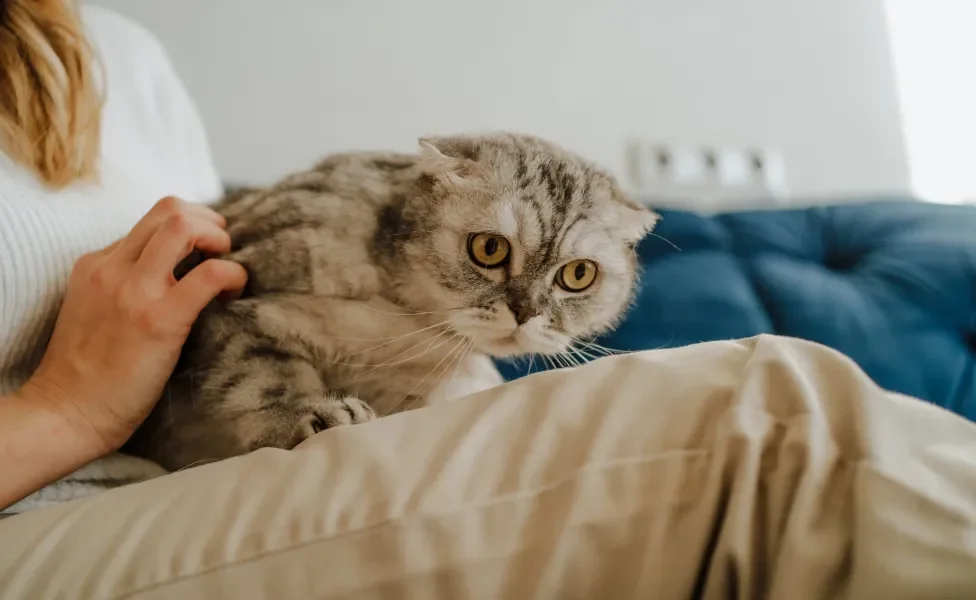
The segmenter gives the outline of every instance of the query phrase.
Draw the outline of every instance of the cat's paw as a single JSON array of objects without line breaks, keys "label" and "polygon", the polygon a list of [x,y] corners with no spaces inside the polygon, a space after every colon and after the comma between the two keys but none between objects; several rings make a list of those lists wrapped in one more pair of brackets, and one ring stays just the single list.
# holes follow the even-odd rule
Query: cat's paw
[{"label": "cat's paw", "polygon": [[310,414],[306,416],[303,424],[306,435],[310,436],[325,430],[340,426],[365,423],[375,419],[376,415],[367,403],[358,398],[351,396],[342,397],[328,396],[312,405]]}]

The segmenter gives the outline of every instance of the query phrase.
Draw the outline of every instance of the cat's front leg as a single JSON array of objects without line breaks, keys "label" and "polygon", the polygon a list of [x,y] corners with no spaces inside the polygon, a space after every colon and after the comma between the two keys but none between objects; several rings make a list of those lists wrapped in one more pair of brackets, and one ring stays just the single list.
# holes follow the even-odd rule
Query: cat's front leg
[{"label": "cat's front leg", "polygon": [[333,427],[363,423],[374,419],[375,415],[366,403],[343,392],[330,390],[323,381],[318,370],[302,347],[252,335],[244,329],[210,349],[216,356],[201,353],[193,368],[177,373],[171,380],[166,393],[127,445],[127,451],[154,461],[171,470],[239,455],[266,447],[290,449],[319,432]]},{"label": "cat's front leg", "polygon": [[331,394],[326,394],[319,397],[308,398],[302,401],[306,404],[307,413],[302,422],[302,428],[305,436],[302,441],[324,430],[340,426],[359,424],[374,420],[376,416],[373,410],[365,401],[353,396],[345,396],[341,397]]},{"label": "cat's front leg", "polygon": [[477,353],[471,355],[456,369],[450,370],[433,388],[424,398],[424,405],[428,406],[456,399],[504,384],[504,380],[492,361],[487,355]]}]

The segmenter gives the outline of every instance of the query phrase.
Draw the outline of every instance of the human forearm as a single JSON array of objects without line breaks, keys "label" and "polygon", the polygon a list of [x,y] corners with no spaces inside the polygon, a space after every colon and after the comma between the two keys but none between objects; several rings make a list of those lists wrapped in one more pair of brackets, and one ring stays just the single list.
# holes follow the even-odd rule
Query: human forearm
[{"label": "human forearm", "polygon": [[193,248],[214,255],[226,254],[232,248],[224,217],[203,206],[187,204],[175,198],[165,198],[154,207],[125,238],[108,247],[80,257],[69,278],[64,299],[43,359],[27,384],[16,393],[0,399],[0,507],[4,507],[101,456],[118,449],[152,410],[179,356],[183,344],[199,312],[221,293],[235,294],[245,286],[247,275],[241,264],[209,258],[176,282],[173,271]]},{"label": "human forearm", "polygon": [[62,406],[42,390],[29,384],[16,393],[0,398],[0,508],[6,507],[37,490],[99,457],[108,451],[94,432],[86,429],[86,425],[70,412],[70,407]]}]

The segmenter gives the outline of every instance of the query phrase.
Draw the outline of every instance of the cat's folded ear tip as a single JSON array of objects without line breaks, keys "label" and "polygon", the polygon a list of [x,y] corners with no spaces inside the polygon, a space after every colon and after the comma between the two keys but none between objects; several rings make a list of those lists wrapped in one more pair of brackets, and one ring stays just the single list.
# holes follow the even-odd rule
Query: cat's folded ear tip
[{"label": "cat's folded ear tip", "polygon": [[436,139],[429,137],[422,137],[417,140],[423,154],[430,156],[434,156],[443,157],[444,155],[438,147]]},{"label": "cat's folded ear tip", "polygon": [[640,240],[652,231],[653,231],[661,219],[661,215],[650,208],[642,204],[635,204],[627,207],[621,217],[620,224],[624,237],[634,240]]},{"label": "cat's folded ear tip", "polygon": [[641,230],[641,235],[645,235],[653,230],[657,226],[661,219],[661,215],[654,211],[648,208],[641,211],[641,219],[639,219],[639,226]]}]

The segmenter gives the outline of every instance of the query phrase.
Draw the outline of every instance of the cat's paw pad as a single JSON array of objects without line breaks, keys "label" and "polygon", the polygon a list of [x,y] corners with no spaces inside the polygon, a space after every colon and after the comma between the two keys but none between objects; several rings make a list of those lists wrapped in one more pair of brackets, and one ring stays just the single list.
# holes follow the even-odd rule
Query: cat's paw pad
[{"label": "cat's paw pad", "polygon": [[308,436],[334,427],[364,423],[375,419],[375,414],[368,404],[356,397],[348,396],[341,398],[330,397],[324,399],[312,407],[311,413],[306,417],[305,427]]}]

